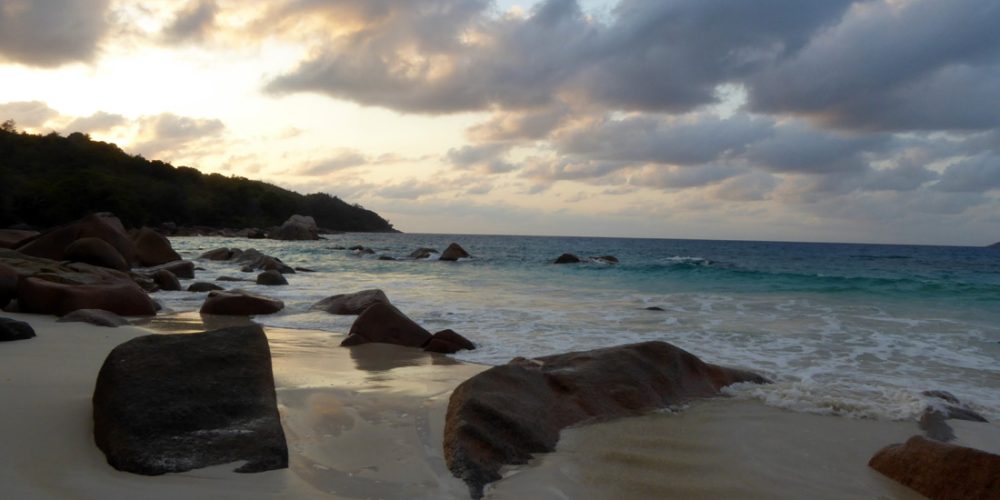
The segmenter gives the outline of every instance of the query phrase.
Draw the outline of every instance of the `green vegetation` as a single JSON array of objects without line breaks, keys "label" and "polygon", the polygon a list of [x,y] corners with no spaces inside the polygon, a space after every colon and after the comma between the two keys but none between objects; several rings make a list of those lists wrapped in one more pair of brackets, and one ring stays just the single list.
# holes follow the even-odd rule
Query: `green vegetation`
[{"label": "green vegetation", "polygon": [[62,137],[54,133],[42,136],[17,132],[14,123],[8,120],[0,128],[0,228],[22,223],[40,227],[49,227],[70,221],[92,212],[113,212],[128,226],[154,226],[170,221],[181,226],[205,226],[219,228],[267,227],[278,225],[294,214],[312,215],[321,228],[344,231],[393,231],[392,225],[376,213],[325,194],[302,195],[264,182],[215,174],[203,174],[194,168],[179,167],[126,154],[114,144],[94,141],[84,134],[75,133]]}]

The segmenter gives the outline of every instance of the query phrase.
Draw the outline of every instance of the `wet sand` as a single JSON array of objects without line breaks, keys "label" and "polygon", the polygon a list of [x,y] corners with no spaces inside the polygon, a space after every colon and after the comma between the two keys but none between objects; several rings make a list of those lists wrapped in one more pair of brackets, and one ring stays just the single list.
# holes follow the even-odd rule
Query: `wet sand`
[{"label": "wet sand", "polygon": [[[384,344],[339,348],[342,335],[319,331],[268,328],[280,412],[289,445],[290,469],[254,474],[233,474],[234,464],[154,477],[140,476],[113,470],[93,442],[90,398],[100,365],[113,346],[150,331],[133,327],[109,329],[30,315],[3,314],[33,323],[38,338],[0,344],[0,397],[6,407],[0,414],[0,479],[4,498],[114,499],[239,498],[468,498],[466,486],[447,471],[441,446],[445,410],[450,392],[457,384],[488,367],[457,362],[450,357]],[[507,477],[487,489],[487,499],[794,498],[921,498],[865,466],[874,451],[919,432],[915,423],[862,420],[794,413],[746,400],[721,398],[690,403],[685,409],[565,430],[556,452],[538,457],[532,464],[509,469]],[[157,318],[144,327],[183,333],[247,322],[239,319],[207,318],[207,324],[197,313]],[[1000,453],[1000,425],[952,422],[961,443]]]}]

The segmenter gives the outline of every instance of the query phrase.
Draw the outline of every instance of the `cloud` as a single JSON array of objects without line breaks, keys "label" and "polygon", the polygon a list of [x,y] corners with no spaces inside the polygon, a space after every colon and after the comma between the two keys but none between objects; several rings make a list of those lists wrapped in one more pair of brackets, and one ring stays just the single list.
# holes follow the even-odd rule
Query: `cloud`
[{"label": "cloud", "polygon": [[3,0],[0,4],[0,58],[30,66],[53,67],[73,62],[87,62],[92,60],[96,54],[101,40],[108,28],[106,17],[108,9],[108,0]]},{"label": "cloud", "polygon": [[77,117],[61,128],[68,133],[76,132],[87,133],[106,131],[112,128],[126,124],[128,122],[123,115],[99,111],[87,117]]},{"label": "cloud", "polygon": [[840,128],[896,130],[955,130],[993,128],[1000,125],[1000,103],[995,96],[1000,83],[1000,8],[993,0],[910,0],[858,3],[851,9],[840,24],[815,37],[793,57],[747,78],[751,107],[758,112],[800,114]]},{"label": "cloud", "polygon": [[885,151],[888,147],[891,139],[890,135],[837,133],[825,131],[800,122],[790,122],[775,128],[774,134],[747,147],[745,158],[764,169],[777,172],[821,173],[861,171],[867,168],[869,164],[865,154]]},{"label": "cloud", "polygon": [[1000,155],[981,155],[976,157],[966,159],[949,166],[945,169],[938,183],[934,185],[935,189],[942,192],[979,193],[1000,189]]},{"label": "cloud", "polygon": [[55,110],[49,107],[46,103],[39,101],[17,101],[0,104],[0,121],[11,119],[15,121],[18,127],[23,128],[34,128],[42,126],[51,119],[56,117],[60,114]]},{"label": "cloud", "polygon": [[637,163],[651,163],[681,165],[696,165],[714,161],[726,156],[737,155],[748,145],[771,135],[773,124],[771,120],[741,115],[723,119],[707,115],[693,115],[667,119],[642,115],[618,120],[605,119],[558,135],[554,142],[560,154],[586,157],[595,160]]},{"label": "cloud", "polygon": [[202,119],[180,116],[170,113],[164,113],[157,115],[142,117],[139,121],[139,133],[136,143],[132,146],[137,152],[145,156],[154,157],[168,152],[175,155],[182,154],[195,147],[213,142],[219,138],[225,131],[225,125],[218,119]]},{"label": "cloud", "polygon": [[214,0],[193,0],[185,7],[177,12],[172,23],[163,30],[163,35],[166,40],[171,42],[198,41],[206,37],[215,24],[215,19],[219,9]]},{"label": "cloud", "polygon": [[337,151],[331,156],[326,159],[314,164],[307,166],[295,172],[299,175],[314,176],[323,176],[344,169],[364,165],[370,163],[369,159],[357,150],[349,149],[343,149]]}]

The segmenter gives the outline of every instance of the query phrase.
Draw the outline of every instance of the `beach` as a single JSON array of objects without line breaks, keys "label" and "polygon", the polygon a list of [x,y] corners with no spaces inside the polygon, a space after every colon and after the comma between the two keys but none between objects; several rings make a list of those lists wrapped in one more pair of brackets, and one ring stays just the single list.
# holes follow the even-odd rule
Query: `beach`
[{"label": "beach", "polygon": [[[119,472],[109,466],[93,441],[90,397],[102,360],[115,345],[153,331],[135,327],[106,328],[77,323],[59,323],[47,316],[3,313],[34,325],[37,338],[0,344],[0,394],[6,405],[0,421],[4,452],[0,457],[0,479],[9,498],[97,499],[118,498],[468,498],[466,486],[446,469],[441,446],[444,413],[451,389],[487,366],[460,362],[449,357],[385,344],[339,348],[343,335],[323,331],[267,328],[282,424],[288,440],[290,468],[253,474],[234,474],[235,464],[152,477]],[[737,396],[695,401],[669,411],[565,430],[555,453],[538,456],[530,464],[506,468],[505,478],[486,489],[486,498],[848,498],[921,498],[912,492],[866,467],[867,459],[880,448],[919,433],[916,423],[868,420],[790,412]],[[994,424],[951,422],[961,444],[1000,453],[1000,427]],[[159,317],[152,326],[163,332],[196,332],[206,328],[197,313]]]}]

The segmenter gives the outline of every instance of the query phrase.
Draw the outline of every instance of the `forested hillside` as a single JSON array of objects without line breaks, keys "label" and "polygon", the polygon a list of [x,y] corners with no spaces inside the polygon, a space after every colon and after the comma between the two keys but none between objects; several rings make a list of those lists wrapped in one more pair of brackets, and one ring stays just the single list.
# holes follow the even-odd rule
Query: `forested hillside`
[{"label": "forested hillside", "polygon": [[182,226],[198,225],[221,228],[268,227],[280,224],[293,214],[312,215],[321,228],[345,231],[393,231],[392,225],[376,213],[325,194],[302,195],[264,182],[215,174],[203,174],[194,168],[179,167],[126,154],[114,144],[94,141],[82,134],[76,133],[63,137],[54,133],[43,136],[15,132],[8,122],[0,131],[0,228],[18,224],[47,227],[74,220],[88,213],[106,211],[115,213],[127,226],[156,225],[169,221]]}]

